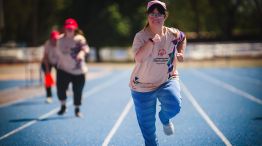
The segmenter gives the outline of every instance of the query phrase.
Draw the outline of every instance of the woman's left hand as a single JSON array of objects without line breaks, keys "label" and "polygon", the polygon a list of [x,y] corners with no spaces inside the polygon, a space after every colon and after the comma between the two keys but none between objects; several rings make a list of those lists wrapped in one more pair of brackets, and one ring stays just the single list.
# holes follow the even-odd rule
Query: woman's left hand
[{"label": "woman's left hand", "polygon": [[85,56],[85,52],[81,50],[77,55],[76,59],[80,61],[81,60],[83,60]]},{"label": "woman's left hand", "polygon": [[179,62],[183,62],[184,58],[184,57],[183,53],[177,53],[176,55]]}]

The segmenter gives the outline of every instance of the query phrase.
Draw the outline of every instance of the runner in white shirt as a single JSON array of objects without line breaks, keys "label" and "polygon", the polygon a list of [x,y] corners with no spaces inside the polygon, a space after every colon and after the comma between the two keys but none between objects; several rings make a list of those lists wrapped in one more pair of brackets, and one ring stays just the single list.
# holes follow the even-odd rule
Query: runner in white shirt
[{"label": "runner in white shirt", "polygon": [[183,62],[184,50],[186,46],[186,39],[184,33],[177,29],[164,26],[164,23],[167,17],[167,13],[166,4],[160,1],[154,0],[147,3],[147,19],[148,23],[144,29],[137,33],[134,39],[132,48],[135,58],[135,66],[130,79],[130,86],[138,122],[145,141],[145,146],[153,146],[158,145],[158,141],[156,135],[155,119],[157,98],[161,104],[161,109],[159,113],[159,118],[163,126],[164,132],[166,135],[170,135],[174,133],[174,127],[170,119],[174,117],[179,113],[181,106],[180,83],[179,85],[178,73],[176,67],[177,61]]},{"label": "runner in white shirt", "polygon": [[89,52],[89,47],[83,34],[79,32],[77,21],[71,18],[65,19],[64,29],[65,33],[63,35],[58,41],[58,49],[57,54],[58,58],[57,65],[57,85],[58,97],[61,103],[61,108],[57,115],[63,115],[66,111],[66,101],[67,97],[66,95],[66,91],[70,82],[72,83],[74,103],[75,109],[75,115],[78,117],[83,117],[80,111],[80,107],[82,99],[82,92],[85,82],[85,73],[87,72],[87,68],[85,64],[85,54]]},{"label": "runner in white shirt", "polygon": [[[44,54],[41,65],[42,69],[46,75],[51,73],[52,68],[55,68],[57,63],[56,48],[57,50],[57,41],[59,38],[59,32],[57,31],[52,31],[49,38],[44,45]],[[51,86],[45,84],[46,94],[46,103],[51,103],[52,101],[52,93]]]}]

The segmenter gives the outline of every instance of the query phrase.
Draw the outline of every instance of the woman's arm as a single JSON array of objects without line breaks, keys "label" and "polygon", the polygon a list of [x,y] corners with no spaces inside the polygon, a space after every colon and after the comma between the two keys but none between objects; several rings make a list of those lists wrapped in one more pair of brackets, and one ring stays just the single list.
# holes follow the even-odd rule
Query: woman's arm
[{"label": "woman's arm", "polygon": [[139,48],[135,55],[135,57],[134,57],[136,62],[141,62],[139,63],[143,62],[144,59],[148,57],[149,57],[152,52],[153,46],[153,41],[152,43],[149,39],[141,48]]},{"label": "woman's arm", "polygon": [[79,60],[85,59],[85,55],[89,53],[90,51],[90,49],[87,43],[85,38],[82,36],[81,35],[80,40],[79,45],[80,43],[81,48],[77,55],[76,59]]},{"label": "woman's arm", "polygon": [[86,51],[82,50],[81,49],[77,55],[76,59],[79,60],[79,61],[84,59],[85,57]]},{"label": "woman's arm", "polygon": [[182,39],[181,37],[181,42],[179,42],[177,49],[177,55],[176,53],[177,59],[179,62],[183,62],[184,60],[184,53],[186,46],[186,42],[187,44],[186,38],[184,34],[181,35]]},{"label": "woman's arm", "polygon": [[[177,47],[177,51],[176,56],[174,59],[172,65],[173,63],[173,68],[172,75],[176,76],[177,74],[177,68],[176,70],[177,61],[182,62],[184,61],[184,53],[186,46],[186,42],[187,44],[186,38],[184,34],[179,34],[180,38],[179,39],[179,43]],[[179,33],[181,33],[180,30]]]},{"label": "woman's arm", "polygon": [[139,48],[135,55],[135,61],[138,62],[143,62],[145,58],[148,58],[151,54],[153,49],[153,45],[156,43],[160,42],[160,37],[157,33],[154,37],[155,38],[151,38],[147,41],[145,43],[142,47]]}]

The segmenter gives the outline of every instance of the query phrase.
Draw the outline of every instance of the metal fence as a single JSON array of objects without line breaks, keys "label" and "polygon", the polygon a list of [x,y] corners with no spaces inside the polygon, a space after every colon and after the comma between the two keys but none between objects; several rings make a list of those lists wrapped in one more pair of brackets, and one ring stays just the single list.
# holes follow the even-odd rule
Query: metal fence
[{"label": "metal fence", "polygon": [[[188,59],[198,60],[207,59],[219,58],[240,57],[262,57],[262,43],[257,43],[188,43],[185,53],[185,58]],[[10,48],[0,48],[0,62],[35,62],[40,61],[43,55],[43,45],[38,47],[32,47]],[[121,47],[105,47],[100,49],[99,53],[101,57],[101,61],[114,61],[119,62],[126,61],[124,62],[133,61],[133,54],[130,46],[125,48]],[[91,50],[89,56],[89,61],[96,61],[96,53],[95,48],[91,47]]]}]

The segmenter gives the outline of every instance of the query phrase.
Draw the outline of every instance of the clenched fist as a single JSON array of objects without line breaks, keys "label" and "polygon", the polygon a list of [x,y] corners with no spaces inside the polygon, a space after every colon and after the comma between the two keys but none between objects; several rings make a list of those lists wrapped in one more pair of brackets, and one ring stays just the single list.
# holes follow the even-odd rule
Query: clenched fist
[{"label": "clenched fist", "polygon": [[176,55],[179,62],[183,62],[184,58],[184,54],[182,53],[177,53]]},{"label": "clenched fist", "polygon": [[153,42],[156,43],[160,42],[161,39],[159,35],[157,33],[154,37],[153,39],[152,37]]}]

